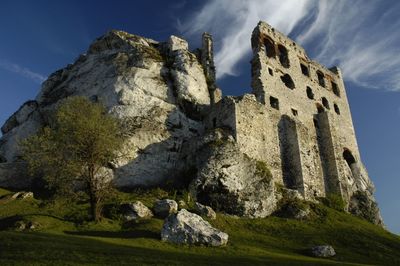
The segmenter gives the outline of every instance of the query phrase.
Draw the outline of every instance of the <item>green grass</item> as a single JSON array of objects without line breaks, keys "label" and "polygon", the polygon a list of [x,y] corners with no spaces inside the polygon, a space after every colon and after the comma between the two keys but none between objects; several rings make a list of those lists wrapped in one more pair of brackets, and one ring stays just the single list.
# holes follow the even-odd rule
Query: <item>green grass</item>
[{"label": "green grass", "polygon": [[[156,218],[126,225],[121,222],[115,212],[110,212],[114,219],[104,219],[101,223],[81,222],[87,213],[87,203],[73,203],[59,199],[51,203],[34,199],[10,201],[1,196],[8,195],[8,191],[0,189],[0,265],[117,265],[121,264],[138,265],[148,264],[155,265],[300,265],[400,265],[400,237],[392,234],[379,227],[342,212],[320,205],[312,204],[311,209],[320,216],[308,221],[300,221],[275,217],[260,219],[247,219],[218,214],[218,219],[210,223],[229,234],[229,241],[226,247],[181,246],[160,242],[160,231],[164,221]],[[161,190],[154,190],[149,192],[119,193],[117,201],[124,202],[141,199],[149,207],[157,199],[169,195]],[[332,244],[338,255],[331,259],[317,259],[307,256],[305,249],[318,244]],[[28,232],[18,232],[6,229],[16,218],[39,222],[42,226],[39,230]]]}]

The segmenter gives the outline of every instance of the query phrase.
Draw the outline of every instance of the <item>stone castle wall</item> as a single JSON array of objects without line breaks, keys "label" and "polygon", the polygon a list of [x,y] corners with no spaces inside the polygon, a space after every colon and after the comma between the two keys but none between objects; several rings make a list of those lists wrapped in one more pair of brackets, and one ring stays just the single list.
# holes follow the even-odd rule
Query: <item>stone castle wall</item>
[{"label": "stone castle wall", "polygon": [[[382,222],[372,194],[374,188],[361,161],[341,72],[337,67],[328,69],[309,59],[303,48],[264,22],[260,22],[253,32],[251,42],[253,51],[252,68],[252,93],[239,96],[223,96],[216,84],[216,71],[213,58],[213,42],[210,34],[202,34],[202,48],[190,51],[187,41],[172,35],[167,42],[159,42],[119,31],[112,31],[97,39],[89,48],[88,52],[78,58],[76,62],[54,73],[43,84],[41,91],[35,100],[28,102],[9,118],[1,129],[3,134],[0,140],[0,186],[17,187],[28,186],[31,181],[21,171],[18,141],[29,136],[48,123],[46,119],[64,98],[79,95],[104,104],[109,112],[123,121],[129,136],[124,149],[126,156],[111,166],[118,187],[157,186],[179,182],[187,183],[199,181],[198,192],[207,198],[211,192],[225,195],[228,202],[235,198],[245,210],[261,208],[249,216],[262,217],[271,214],[279,196],[274,184],[279,184],[309,200],[333,194],[341,195],[348,204],[349,211],[353,213],[374,213],[368,219],[376,223]],[[271,171],[273,179],[261,174],[260,166],[266,164]]]},{"label": "stone castle wall", "polygon": [[254,97],[246,96],[237,99],[234,105],[236,125],[235,137],[242,150],[251,157],[267,162],[271,168],[276,180],[290,188],[297,189],[307,198],[312,198],[316,196],[324,196],[328,193],[340,194],[348,200],[351,196],[351,191],[357,190],[357,184],[364,183],[364,189],[372,184],[366,184],[363,180],[367,175],[361,161],[354,130],[349,106],[341,73],[338,68],[328,69],[309,59],[303,48],[264,22],[260,22],[253,32],[252,39],[253,56],[252,65],[252,84]]}]

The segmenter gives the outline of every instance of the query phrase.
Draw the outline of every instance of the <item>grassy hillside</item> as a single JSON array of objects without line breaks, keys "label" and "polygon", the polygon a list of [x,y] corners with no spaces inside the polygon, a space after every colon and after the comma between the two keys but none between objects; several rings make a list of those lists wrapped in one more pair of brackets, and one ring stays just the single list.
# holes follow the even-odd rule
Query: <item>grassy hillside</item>
[{"label": "grassy hillside", "polygon": [[[224,264],[237,265],[348,265],[400,265],[400,237],[392,234],[374,225],[349,215],[321,205],[312,205],[313,211],[320,216],[308,221],[299,221],[276,217],[271,217],[264,219],[245,219],[219,214],[217,220],[210,222],[216,227],[228,233],[230,237],[228,245],[222,248],[179,246],[160,242],[160,231],[164,221],[156,218],[126,225],[121,222],[113,205],[109,205],[106,211],[108,218],[97,224],[82,221],[86,214],[87,204],[58,200],[51,203],[47,201],[34,199],[18,200],[8,200],[6,195],[11,192],[0,189],[0,265],[63,265],[96,264],[115,265],[119,264],[196,265],[220,265]],[[317,259],[307,256],[305,249],[317,244],[329,244],[334,246],[338,255],[331,259]],[[161,190],[148,193],[119,194],[120,202],[139,199],[150,207],[155,198],[165,196]],[[17,220],[36,221],[41,225],[37,230],[19,232],[7,228]]]}]

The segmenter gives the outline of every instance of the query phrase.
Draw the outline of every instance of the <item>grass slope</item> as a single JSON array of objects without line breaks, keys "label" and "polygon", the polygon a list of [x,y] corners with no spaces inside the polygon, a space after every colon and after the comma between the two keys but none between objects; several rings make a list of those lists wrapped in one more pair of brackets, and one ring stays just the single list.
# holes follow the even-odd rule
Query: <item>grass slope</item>
[{"label": "grass slope", "polygon": [[[314,210],[320,217],[307,221],[300,221],[275,217],[260,219],[247,219],[218,214],[218,219],[210,222],[216,227],[228,233],[230,237],[227,247],[216,248],[197,246],[179,246],[161,242],[159,236],[163,221],[155,218],[124,226],[110,207],[108,216],[114,219],[105,219],[100,223],[76,222],[86,215],[87,203],[75,204],[60,200],[50,204],[45,201],[33,199],[9,201],[4,195],[11,193],[0,188],[0,265],[93,265],[97,264],[112,265],[128,264],[133,265],[153,264],[162,265],[267,265],[400,265],[400,237],[392,234],[378,227],[350,215],[323,206],[313,205]],[[305,251],[308,247],[320,244],[332,244],[338,255],[331,259],[317,259],[307,256]],[[31,232],[18,232],[5,229],[18,218],[41,223],[41,229]],[[152,193],[121,194],[119,200],[123,202],[138,199],[150,206],[154,199],[163,196],[162,190]]]}]

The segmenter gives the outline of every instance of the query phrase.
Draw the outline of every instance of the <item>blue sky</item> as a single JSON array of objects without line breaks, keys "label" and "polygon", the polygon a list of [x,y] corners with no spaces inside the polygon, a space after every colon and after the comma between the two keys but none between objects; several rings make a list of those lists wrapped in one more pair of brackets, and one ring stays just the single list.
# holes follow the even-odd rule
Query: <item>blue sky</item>
[{"label": "blue sky", "polygon": [[111,29],[118,29],[162,41],[174,34],[188,39],[192,48],[199,47],[201,32],[208,31],[214,35],[218,82],[225,95],[237,95],[250,91],[250,33],[259,20],[264,20],[291,37],[304,46],[310,57],[328,66],[339,65],[342,69],[362,158],[376,187],[376,196],[386,224],[392,232],[400,233],[400,115],[400,15],[400,1],[394,0],[319,0],[219,0],[199,1],[193,0],[161,1],[116,1],[35,1],[1,0],[0,8],[0,125],[26,100],[34,98],[40,88],[40,84],[49,74],[75,60],[79,54],[84,53],[93,40]]}]

